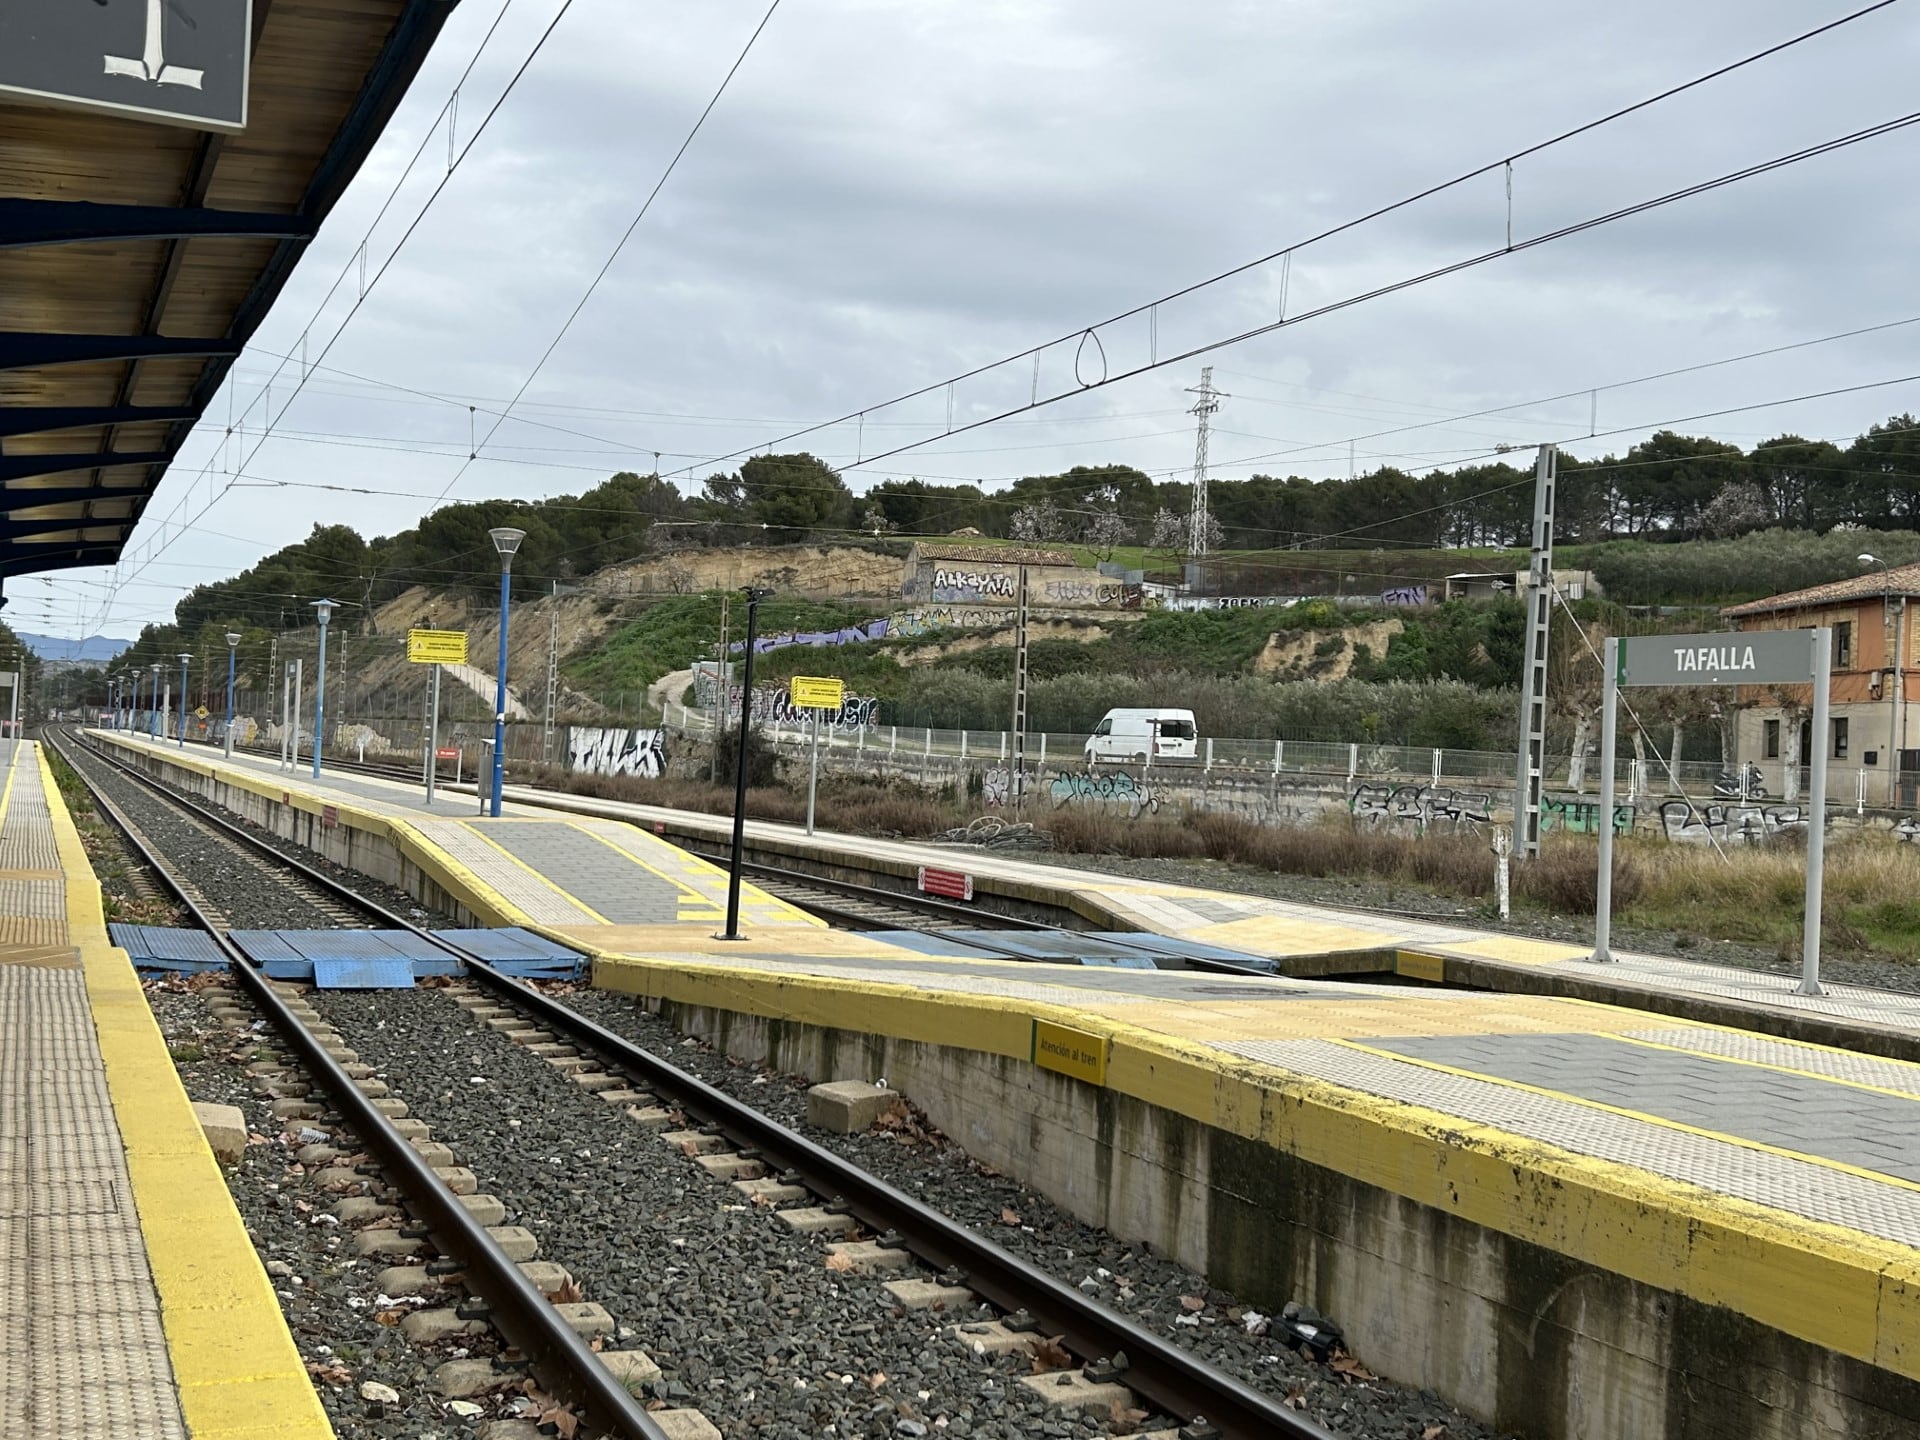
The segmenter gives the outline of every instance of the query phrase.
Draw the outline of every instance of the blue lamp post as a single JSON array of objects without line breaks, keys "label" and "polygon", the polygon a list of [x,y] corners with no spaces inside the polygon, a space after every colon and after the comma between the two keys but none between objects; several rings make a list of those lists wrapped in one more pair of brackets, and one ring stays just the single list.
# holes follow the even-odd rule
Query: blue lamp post
[{"label": "blue lamp post", "polygon": [[118,703],[117,693],[118,681],[118,676],[109,676],[105,710],[114,716],[114,721],[109,724],[109,728],[113,728],[117,725]]},{"label": "blue lamp post", "polygon": [[137,710],[138,694],[138,672],[133,670],[122,672],[122,682],[121,686],[123,713],[119,718],[119,729],[130,732],[134,722],[133,717]]},{"label": "blue lamp post", "polygon": [[525,536],[526,531],[509,527],[495,527],[489,532],[502,561],[497,679],[497,698],[493,755],[493,772],[489,815],[496,818],[501,814],[504,773],[504,730],[507,708],[508,634],[512,560]]},{"label": "blue lamp post", "polygon": [[321,775],[324,740],[324,702],[328,624],[337,603],[328,598],[313,602],[319,630],[314,729],[312,740],[312,777],[317,780]]},{"label": "blue lamp post", "polygon": [[149,733],[151,739],[157,742],[161,737],[160,692],[160,679],[161,665],[158,661],[150,663],[151,683]]},{"label": "blue lamp post", "polygon": [[235,718],[235,683],[237,646],[243,636],[236,632],[226,632],[225,638],[229,648],[229,671],[227,689],[225,748],[226,756],[230,759],[233,753],[233,730]]},{"label": "blue lamp post", "polygon": [[181,665],[179,732],[179,748],[184,749],[187,731],[188,667],[192,654],[183,652],[178,655]]}]

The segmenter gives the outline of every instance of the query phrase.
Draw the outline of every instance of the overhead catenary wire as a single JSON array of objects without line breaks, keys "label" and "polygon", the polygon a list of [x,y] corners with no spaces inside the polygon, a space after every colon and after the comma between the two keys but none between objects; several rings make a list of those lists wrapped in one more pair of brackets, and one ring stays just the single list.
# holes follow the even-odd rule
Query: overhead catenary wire
[{"label": "overhead catenary wire", "polygon": [[[1159,307],[1217,285],[1512,165],[1515,161],[1533,156],[1888,8],[1898,0],[1877,0],[1866,6],[1552,136],[1328,228],[1295,243],[1038,345],[830,419],[721,455],[674,473],[684,474],[783,445],[830,428],[856,423],[869,413],[940,394],[997,369],[1034,362],[1036,377],[1040,358],[1047,349],[1091,338],[1099,346],[1099,332],[1127,320],[1156,315]],[[1175,352],[1115,374],[1105,368],[1103,346],[1101,378],[1042,398],[1036,392],[1030,402],[956,425],[950,417],[945,430],[862,458],[882,459],[1121,381],[1510,256],[1904,128],[1920,121],[1920,112],[1915,112],[1529,237],[1443,265],[1310,309]]]}]

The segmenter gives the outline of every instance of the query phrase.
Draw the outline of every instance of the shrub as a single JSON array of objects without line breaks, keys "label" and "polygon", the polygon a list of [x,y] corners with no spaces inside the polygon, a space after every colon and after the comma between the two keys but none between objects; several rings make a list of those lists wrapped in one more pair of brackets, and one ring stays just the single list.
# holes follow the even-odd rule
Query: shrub
[{"label": "shrub", "polygon": [[[1557,914],[1594,916],[1597,910],[1598,850],[1586,844],[1568,843],[1545,845],[1540,856],[1515,865],[1514,892]],[[1648,877],[1645,869],[1634,856],[1616,848],[1613,861],[1612,904],[1615,915],[1633,906],[1646,893]]]}]

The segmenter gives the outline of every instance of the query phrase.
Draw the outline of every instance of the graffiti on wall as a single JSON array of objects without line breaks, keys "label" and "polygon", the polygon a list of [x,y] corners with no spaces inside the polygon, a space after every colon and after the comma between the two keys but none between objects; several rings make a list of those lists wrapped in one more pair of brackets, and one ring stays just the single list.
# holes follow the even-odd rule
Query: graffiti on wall
[{"label": "graffiti on wall", "polygon": [[1682,797],[1663,801],[1658,810],[1663,834],[1669,840],[1684,843],[1765,843],[1785,834],[1805,831],[1807,820],[1800,805],[1772,804],[1696,804]]},{"label": "graffiti on wall", "polygon": [[1013,621],[1013,611],[1003,607],[948,604],[924,606],[901,612],[889,618],[890,634],[896,637],[913,637],[948,629],[995,629],[1009,626]]},{"label": "graffiti on wall", "polygon": [[982,571],[939,568],[933,572],[932,597],[936,602],[977,602],[988,599],[1012,601],[1016,595],[1017,580],[1014,572],[996,569]]},{"label": "graffiti on wall", "polygon": [[1387,589],[1381,592],[1381,604],[1391,607],[1424,607],[1428,602],[1428,587],[1423,584],[1412,584]]},{"label": "graffiti on wall", "polygon": [[[796,646],[819,648],[868,643],[886,638],[890,632],[889,619],[879,618],[859,626],[851,626],[832,631],[808,632],[793,632],[755,637],[754,653],[761,654]],[[745,641],[734,641],[729,647],[732,654],[744,653]]]},{"label": "graffiti on wall", "polygon": [[612,776],[659,778],[665,774],[667,757],[664,731],[656,729],[605,728],[572,726],[567,731],[567,766],[570,771]]},{"label": "graffiti on wall", "polygon": [[1105,579],[1070,579],[1046,580],[1041,587],[1041,599],[1046,602],[1137,609],[1141,607],[1144,593],[1142,587]]},{"label": "graffiti on wall", "polygon": [[1356,786],[1349,796],[1349,811],[1357,822],[1373,826],[1405,826],[1424,834],[1431,830],[1476,832],[1492,821],[1490,792],[1463,791],[1444,786],[1406,784],[1393,786],[1369,783]]},{"label": "graffiti on wall", "polygon": [[1140,813],[1157,811],[1159,803],[1152,790],[1142,782],[1123,772],[1089,772],[1060,772],[1054,776],[1049,786],[1049,795],[1057,808],[1073,803],[1124,806],[1130,817],[1137,817]]},{"label": "graffiti on wall", "polygon": [[[1543,833],[1556,830],[1572,834],[1597,834],[1600,822],[1599,806],[1595,801],[1575,798],[1545,796],[1541,803],[1541,828]],[[1613,823],[1616,836],[1632,833],[1635,821],[1635,808],[1630,804],[1617,804],[1614,809]]]}]

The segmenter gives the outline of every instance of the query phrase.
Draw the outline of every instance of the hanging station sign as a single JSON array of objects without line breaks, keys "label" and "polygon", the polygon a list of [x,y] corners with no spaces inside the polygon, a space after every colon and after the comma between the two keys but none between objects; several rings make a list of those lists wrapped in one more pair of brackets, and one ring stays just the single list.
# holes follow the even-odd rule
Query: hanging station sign
[{"label": "hanging station sign", "polygon": [[0,102],[13,97],[64,107],[106,112],[197,128],[237,132],[246,129],[253,0],[6,0],[0,7]]}]

